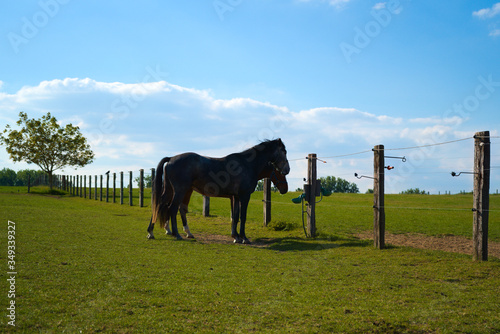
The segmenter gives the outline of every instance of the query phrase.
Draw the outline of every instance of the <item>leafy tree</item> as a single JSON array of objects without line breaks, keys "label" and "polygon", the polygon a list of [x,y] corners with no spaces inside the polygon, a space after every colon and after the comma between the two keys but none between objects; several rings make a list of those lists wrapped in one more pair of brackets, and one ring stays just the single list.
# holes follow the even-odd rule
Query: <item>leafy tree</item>
[{"label": "leafy tree", "polygon": [[16,185],[17,176],[15,171],[11,169],[7,168],[3,168],[0,172],[0,185],[3,186],[12,186]]},{"label": "leafy tree", "polygon": [[428,194],[425,190],[421,190],[418,188],[412,189],[414,188],[411,188],[401,192],[400,194],[420,194],[424,195]]},{"label": "leafy tree", "polygon": [[46,174],[42,171],[36,170],[26,169],[24,170],[19,170],[17,173],[17,180],[16,185],[21,186],[27,186],[29,177],[31,181],[30,181],[33,186],[38,178],[39,179],[42,175]]},{"label": "leafy tree", "polygon": [[321,186],[325,189],[330,192],[341,193],[359,193],[359,189],[355,183],[351,183],[346,180],[341,178],[337,178],[333,176],[329,176],[325,177],[320,177],[321,182]]},{"label": "leafy tree", "polygon": [[10,157],[14,162],[25,161],[30,164],[33,163],[40,167],[41,170],[48,174],[50,187],[52,189],[53,172],[67,166],[82,167],[92,162],[94,158],[94,154],[87,143],[86,138],[79,132],[79,127],[69,124],[64,127],[60,126],[55,118],[48,113],[39,119],[28,119],[28,115],[21,111],[16,125],[23,127],[19,130],[11,129],[9,124],[0,136],[0,144],[5,145]]},{"label": "leafy tree", "polygon": [[[150,175],[146,175],[143,177],[144,181],[144,187],[147,188],[151,188],[152,186],[152,176]],[[140,183],[140,177],[137,177],[133,180],[138,184]]]}]

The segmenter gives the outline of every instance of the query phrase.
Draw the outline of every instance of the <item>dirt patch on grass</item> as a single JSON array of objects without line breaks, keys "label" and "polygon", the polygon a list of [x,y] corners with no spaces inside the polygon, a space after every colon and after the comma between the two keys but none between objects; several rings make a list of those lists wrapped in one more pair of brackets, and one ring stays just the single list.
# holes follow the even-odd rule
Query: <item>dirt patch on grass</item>
[{"label": "dirt patch on grass", "polygon": [[[473,245],[472,240],[461,236],[447,235],[436,237],[438,236],[429,236],[422,234],[393,234],[385,232],[385,243],[397,246],[404,246],[423,249],[446,251],[447,252],[453,252],[472,255],[473,251]],[[489,241],[488,246],[488,255],[493,257],[500,258],[500,242],[493,242]],[[369,239],[373,240],[373,233],[368,231],[358,234],[355,236],[361,239]]]},{"label": "dirt patch on grass", "polygon": [[[473,250],[472,240],[461,236],[446,235],[442,236],[429,236],[422,234],[393,234],[385,232],[385,243],[397,246],[404,246],[422,249],[435,250],[460,253],[472,256]],[[195,234],[195,241],[205,244],[233,244],[233,238],[228,235],[200,234]],[[488,244],[488,255],[493,257],[500,258],[500,242],[490,242]],[[267,247],[274,242],[272,239],[261,239],[257,240],[252,240],[252,244],[247,246],[263,248]],[[354,236],[360,239],[367,240],[365,239],[373,240],[373,236],[372,232],[367,231]]]}]

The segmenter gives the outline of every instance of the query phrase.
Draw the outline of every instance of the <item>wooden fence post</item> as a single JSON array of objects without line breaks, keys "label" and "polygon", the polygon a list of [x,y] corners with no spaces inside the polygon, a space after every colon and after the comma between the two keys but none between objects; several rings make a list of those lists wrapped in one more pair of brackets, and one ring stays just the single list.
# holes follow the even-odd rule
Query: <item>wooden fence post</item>
[{"label": "wooden fence post", "polygon": [[144,201],[144,169],[140,169],[139,172],[140,172],[139,179],[139,207],[143,207]]},{"label": "wooden fence post", "polygon": [[106,202],[109,202],[109,170],[106,174]]},{"label": "wooden fence post", "polygon": [[488,231],[489,209],[490,168],[490,135],[489,131],[484,131],[475,133],[474,166],[474,181],[473,204],[473,259],[477,261],[488,261]]},{"label": "wooden fence post", "polygon": [[123,205],[123,191],[124,179],[124,175],[122,170],[120,173],[120,204]]},{"label": "wooden fence post", "polygon": [[98,182],[97,175],[95,175],[94,180],[95,180],[94,191],[94,199],[97,200],[97,194]]},{"label": "wooden fence post", "polygon": [[90,175],[88,175],[89,184],[88,187],[88,199],[92,199],[92,176]]},{"label": "wooden fence post", "polygon": [[116,203],[116,174],[114,171],[113,176],[113,195],[112,197],[113,203]]},{"label": "wooden fence post", "polygon": [[271,182],[270,178],[266,178],[264,179],[263,188],[263,225],[266,227],[271,220]]},{"label": "wooden fence post", "polygon": [[83,184],[84,188],[84,198],[86,198],[87,192],[86,176],[86,175],[83,176],[84,180]]},{"label": "wooden fence post", "polygon": [[103,176],[101,173],[100,178],[100,196],[99,194],[100,201],[102,201],[103,195]]},{"label": "wooden fence post", "polygon": [[203,206],[202,213],[204,217],[209,217],[210,213],[210,197],[206,196],[203,196]]},{"label": "wooden fence post", "polygon": [[314,238],[316,235],[315,212],[315,200],[317,177],[317,154],[308,154],[308,184],[310,189],[309,200],[307,208],[307,225],[308,231],[310,236]]},{"label": "wooden fence post", "polygon": [[76,196],[79,196],[79,177],[80,176],[76,175]]},{"label": "wooden fence post", "polygon": [[129,205],[132,206],[133,206],[132,190],[133,190],[132,185],[133,187],[132,181],[133,183],[133,173],[131,170],[129,173]]},{"label": "wooden fence post", "polygon": [[374,245],[379,249],[383,249],[385,246],[385,228],[384,187],[385,177],[384,170],[384,145],[378,145],[373,148],[374,154],[374,206],[373,204],[374,212]]}]

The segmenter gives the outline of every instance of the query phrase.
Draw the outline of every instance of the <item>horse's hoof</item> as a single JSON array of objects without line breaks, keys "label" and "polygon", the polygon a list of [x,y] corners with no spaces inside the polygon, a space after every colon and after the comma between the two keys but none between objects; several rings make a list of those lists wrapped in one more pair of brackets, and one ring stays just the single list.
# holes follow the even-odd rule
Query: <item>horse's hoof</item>
[{"label": "horse's hoof", "polygon": [[195,238],[192,234],[188,234],[186,238],[191,239],[195,239]]},{"label": "horse's hoof", "polygon": [[150,233],[149,235],[148,233],[147,238],[151,240],[156,238],[152,235]]},{"label": "horse's hoof", "polygon": [[183,240],[183,239],[180,235],[176,235],[176,240]]},{"label": "horse's hoof", "polygon": [[249,239],[245,238],[244,238],[242,242],[242,244],[251,244],[251,241]]},{"label": "horse's hoof", "polygon": [[169,231],[166,231],[166,235],[171,235],[173,234]]},{"label": "horse's hoof", "polygon": [[238,238],[235,238],[233,242],[234,243],[240,243],[241,244],[242,243],[242,239]]}]

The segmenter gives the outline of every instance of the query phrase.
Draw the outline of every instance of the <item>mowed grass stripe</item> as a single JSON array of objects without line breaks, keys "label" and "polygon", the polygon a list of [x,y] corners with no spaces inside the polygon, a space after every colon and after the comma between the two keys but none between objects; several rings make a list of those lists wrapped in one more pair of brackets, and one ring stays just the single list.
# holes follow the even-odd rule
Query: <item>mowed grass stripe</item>
[{"label": "mowed grass stripe", "polygon": [[[494,332],[500,330],[500,311],[496,296],[500,293],[500,261],[493,259],[485,263],[474,263],[469,256],[447,253],[392,247],[382,251],[374,249],[370,243],[351,237],[348,230],[353,224],[346,215],[344,224],[319,223],[326,236],[316,240],[304,240],[300,229],[282,232],[262,227],[262,203],[252,203],[248,234],[252,240],[264,240],[269,243],[266,248],[220,243],[205,243],[187,240],[176,241],[157,230],[157,240],[147,240],[145,232],[150,214],[148,209],[68,197],[53,197],[12,193],[0,193],[2,217],[16,222],[16,234],[18,279],[16,297],[18,331],[71,332],[249,332],[413,332]],[[201,199],[194,196],[189,220],[193,234],[229,235],[228,201],[211,201],[214,217],[204,218],[196,211]],[[300,223],[300,206],[290,207],[284,215],[279,205],[288,207],[286,197],[276,196],[276,218]],[[358,229],[370,224],[370,209],[361,220]],[[1,295],[2,305],[7,305],[6,293]],[[333,205],[349,204],[337,198]],[[2,240],[6,240],[6,228],[2,228]],[[5,317],[1,324],[8,331]],[[5,251],[1,262],[6,263]]]}]

